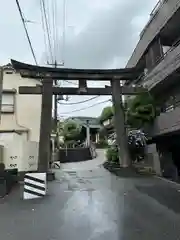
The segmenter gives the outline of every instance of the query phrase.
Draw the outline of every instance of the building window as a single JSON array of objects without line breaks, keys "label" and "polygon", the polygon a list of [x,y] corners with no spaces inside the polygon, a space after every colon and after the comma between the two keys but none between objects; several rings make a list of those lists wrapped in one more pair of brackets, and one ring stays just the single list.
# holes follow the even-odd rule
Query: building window
[{"label": "building window", "polygon": [[15,94],[13,93],[3,93],[2,96],[2,101],[1,112],[4,113],[14,113],[15,101]]}]

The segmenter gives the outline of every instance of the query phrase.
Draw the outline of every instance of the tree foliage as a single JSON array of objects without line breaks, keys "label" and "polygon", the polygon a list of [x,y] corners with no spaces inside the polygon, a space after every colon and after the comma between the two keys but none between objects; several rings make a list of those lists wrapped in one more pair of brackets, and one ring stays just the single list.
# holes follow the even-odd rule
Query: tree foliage
[{"label": "tree foliage", "polygon": [[109,107],[105,107],[102,111],[101,115],[100,116],[100,121],[102,124],[102,122],[107,120],[113,117],[114,113],[113,111],[113,107],[111,106],[107,106]]},{"label": "tree foliage", "polygon": [[79,140],[80,136],[81,128],[75,121],[71,120],[68,121],[63,124],[62,136],[64,137],[64,141],[66,142],[67,141]]},{"label": "tree foliage", "polygon": [[157,115],[156,103],[155,102],[153,97],[148,93],[144,93],[137,96],[132,100],[131,98],[130,102],[127,105],[126,118],[127,124],[131,126],[131,127],[140,128],[144,126],[146,124],[152,123],[155,118]]},{"label": "tree foliage", "polygon": [[116,146],[111,146],[107,148],[106,153],[106,157],[107,161],[116,163],[120,163],[119,162],[118,150]]}]

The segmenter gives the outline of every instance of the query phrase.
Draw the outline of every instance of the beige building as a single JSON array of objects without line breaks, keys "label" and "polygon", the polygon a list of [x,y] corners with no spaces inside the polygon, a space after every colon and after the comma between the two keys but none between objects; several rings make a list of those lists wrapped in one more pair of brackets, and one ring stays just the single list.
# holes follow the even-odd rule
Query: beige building
[{"label": "beige building", "polygon": [[19,95],[18,90],[19,86],[34,86],[41,83],[37,80],[31,79],[21,78],[20,74],[15,72],[10,65],[4,67],[3,87],[2,102],[2,108],[0,128],[0,141],[16,139],[16,134],[20,135],[23,139],[38,142],[40,134],[40,127],[41,105],[41,95]]}]

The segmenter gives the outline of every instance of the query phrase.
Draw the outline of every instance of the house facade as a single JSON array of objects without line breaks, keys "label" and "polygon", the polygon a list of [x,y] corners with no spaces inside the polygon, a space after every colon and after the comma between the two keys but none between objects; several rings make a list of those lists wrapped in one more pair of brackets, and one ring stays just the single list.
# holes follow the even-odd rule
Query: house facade
[{"label": "house facade", "polygon": [[142,77],[131,83],[129,82],[125,83],[129,86],[133,84],[146,87],[154,97],[158,106],[161,108],[161,114],[156,119],[154,123],[147,131],[148,135],[152,138],[160,157],[161,166],[165,172],[166,170],[166,166],[175,165],[180,173],[180,164],[178,159],[179,157],[178,151],[180,147],[180,85],[179,81],[180,77],[180,32],[179,28],[180,10],[180,1],[176,0],[160,0],[150,15],[150,18],[140,35],[139,41],[134,51],[127,64],[127,67],[131,67],[138,66],[142,71]]},{"label": "house facade", "polygon": [[19,95],[18,90],[19,86],[35,86],[40,83],[39,81],[32,79],[21,78],[20,74],[14,71],[10,64],[4,67],[3,82],[2,105],[1,111],[0,134],[0,142],[6,141],[13,140],[17,134],[22,137],[20,138],[25,140],[39,142],[40,132],[41,103],[41,95]]}]

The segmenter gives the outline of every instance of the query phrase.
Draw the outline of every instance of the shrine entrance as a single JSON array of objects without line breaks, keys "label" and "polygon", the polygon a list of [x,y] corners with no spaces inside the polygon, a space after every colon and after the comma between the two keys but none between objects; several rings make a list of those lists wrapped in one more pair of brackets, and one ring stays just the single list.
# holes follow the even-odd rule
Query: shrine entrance
[{"label": "shrine entrance", "polygon": [[[50,141],[52,114],[52,96],[55,95],[111,95],[114,108],[115,127],[119,152],[120,163],[121,167],[127,167],[131,164],[127,145],[124,113],[122,101],[122,95],[135,95],[140,94],[147,90],[141,87],[131,87],[121,86],[120,81],[132,81],[138,79],[141,73],[140,69],[135,68],[113,69],[82,69],[60,68],[54,68],[31,65],[12,60],[11,61],[13,68],[20,73],[21,77],[28,78],[41,79],[42,84],[35,87],[31,87],[23,86],[19,87],[19,94],[42,94],[41,120],[40,131],[39,153],[38,166],[38,171],[43,172],[48,172],[48,165],[50,154],[50,150],[49,145]],[[53,80],[79,80],[79,88],[63,87],[53,87]],[[87,80],[94,81],[110,81],[110,86],[106,86],[103,88],[87,88]]]}]

